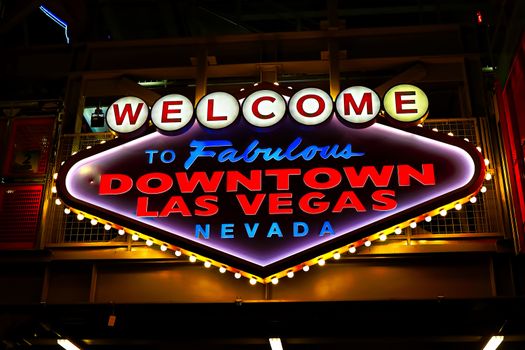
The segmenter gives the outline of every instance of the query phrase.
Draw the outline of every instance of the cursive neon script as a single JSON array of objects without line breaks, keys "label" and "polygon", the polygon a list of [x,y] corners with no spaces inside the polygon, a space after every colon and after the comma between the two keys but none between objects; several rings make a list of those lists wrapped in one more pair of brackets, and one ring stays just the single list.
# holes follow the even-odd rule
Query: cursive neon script
[{"label": "cursive neon script", "polygon": [[348,144],[341,146],[336,144],[323,146],[311,145],[305,146],[301,145],[303,139],[298,137],[285,148],[259,147],[259,140],[252,141],[244,150],[239,150],[233,147],[231,142],[227,140],[193,140],[190,144],[191,149],[190,154],[184,164],[185,169],[188,170],[198,158],[215,158],[222,163],[229,162],[233,163],[241,161],[248,163],[252,163],[258,159],[279,161],[286,160],[291,161],[299,159],[308,160],[318,157],[325,159],[331,158],[336,159],[340,158],[345,159],[358,156],[362,156],[366,153],[352,151],[352,145]]}]

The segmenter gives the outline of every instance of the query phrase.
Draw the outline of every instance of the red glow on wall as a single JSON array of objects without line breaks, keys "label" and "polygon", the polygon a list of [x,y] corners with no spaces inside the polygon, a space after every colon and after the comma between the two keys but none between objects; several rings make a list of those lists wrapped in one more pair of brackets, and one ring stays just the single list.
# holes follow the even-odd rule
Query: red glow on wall
[{"label": "red glow on wall", "polygon": [[500,118],[502,126],[506,152],[509,164],[509,169],[511,180],[512,191],[515,195],[513,198],[518,229],[520,250],[521,253],[525,253],[525,202],[523,174],[525,173],[524,147],[525,143],[525,101],[522,96],[525,89],[525,35],[524,35],[518,48],[507,80],[503,91],[498,89],[498,98],[503,102],[500,106]]},{"label": "red glow on wall", "polygon": [[23,249],[34,248],[36,242],[36,238],[39,222],[40,205],[43,185],[2,185],[0,188],[0,249]]}]

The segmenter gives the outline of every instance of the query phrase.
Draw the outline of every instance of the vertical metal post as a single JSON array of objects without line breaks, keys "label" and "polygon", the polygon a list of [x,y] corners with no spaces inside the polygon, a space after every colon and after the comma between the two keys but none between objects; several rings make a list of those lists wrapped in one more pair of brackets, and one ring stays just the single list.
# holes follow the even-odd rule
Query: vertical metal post
[{"label": "vertical metal post", "polygon": [[41,295],[40,301],[41,305],[46,303],[48,299],[49,287],[49,273],[50,275],[49,268],[49,264],[46,264],[44,272]]},{"label": "vertical metal post", "polygon": [[89,303],[95,303],[96,297],[96,290],[97,286],[98,272],[96,264],[93,264],[92,267],[91,279],[90,290],[89,299]]},{"label": "vertical metal post", "polygon": [[196,76],[195,99],[195,106],[199,102],[202,97],[206,95],[207,91],[207,76],[208,60],[207,51],[205,48],[201,48],[198,53],[197,57],[196,72]]},{"label": "vertical metal post", "polygon": [[[331,36],[328,43],[329,63],[329,72],[330,94],[334,101],[340,90],[340,77],[339,54],[339,46],[337,38]],[[337,31],[339,26],[339,22],[337,14],[337,0],[328,0],[328,29],[333,32]]]}]

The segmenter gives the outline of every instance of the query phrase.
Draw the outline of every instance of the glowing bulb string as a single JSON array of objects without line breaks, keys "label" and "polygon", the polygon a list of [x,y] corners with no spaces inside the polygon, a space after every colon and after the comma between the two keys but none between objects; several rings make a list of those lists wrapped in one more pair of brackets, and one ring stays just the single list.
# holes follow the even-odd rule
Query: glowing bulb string
[{"label": "glowing bulb string", "polygon": [[[461,210],[464,204],[469,202],[473,204],[477,202],[477,198],[475,194],[471,195],[404,222],[393,226],[388,229],[363,238],[352,243],[289,268],[265,278],[262,278],[221,263],[200,255],[181,248],[142,234],[138,232],[96,217],[68,206],[64,207],[64,214],[68,215],[71,213],[77,214],[77,219],[82,222],[86,217],[93,226],[103,224],[105,230],[116,229],[119,235],[131,235],[133,241],[138,241],[142,239],[148,247],[159,246],[159,249],[164,252],[171,250],[177,259],[184,254],[191,263],[202,262],[205,268],[218,267],[219,272],[222,273],[229,271],[233,273],[236,279],[247,278],[251,285],[271,283],[275,285],[278,284],[280,278],[286,277],[293,278],[298,271],[308,272],[311,266],[316,265],[322,267],[331,259],[340,260],[342,254],[347,253],[350,255],[356,254],[360,246],[371,247],[373,242],[378,240],[384,243],[390,234],[400,235],[406,228],[416,229],[418,223],[423,221],[430,222],[434,216],[446,216],[450,209]],[[485,181],[490,181],[492,178],[492,171],[487,170],[485,177]],[[56,184],[53,183],[51,189],[52,195],[57,195]],[[482,186],[478,192],[482,194],[487,192],[487,186]],[[57,197],[54,202],[58,207],[64,203]],[[490,163],[488,159],[484,159],[484,163],[487,168]],[[54,173],[53,178],[54,182],[58,179],[58,173]],[[434,127],[432,131],[439,131]],[[481,152],[481,148],[477,147],[478,151]],[[465,141],[470,142],[466,137]]]}]

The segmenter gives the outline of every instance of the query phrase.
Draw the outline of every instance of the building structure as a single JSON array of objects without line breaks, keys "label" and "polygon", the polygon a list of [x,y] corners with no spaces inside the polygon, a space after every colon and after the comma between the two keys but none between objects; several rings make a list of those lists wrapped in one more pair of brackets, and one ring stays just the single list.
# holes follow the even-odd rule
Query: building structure
[{"label": "building structure", "polygon": [[[438,3],[377,1],[370,4],[339,2],[237,2],[229,9],[221,1],[180,2],[152,1],[79,1],[57,1],[4,3],[0,28],[2,44],[1,104],[2,168],[0,227],[1,292],[0,335],[4,349],[57,349],[57,338],[70,338],[83,349],[122,348],[269,349],[268,337],[281,337],[285,349],[420,349],[481,349],[492,334],[506,335],[501,349],[523,349],[525,342],[525,308],[523,171],[524,107],[520,95],[523,90],[523,4],[518,1],[447,1]],[[276,83],[296,91],[306,87],[318,87],[334,97],[345,87],[360,85],[371,87],[381,96],[393,85],[407,82],[421,87],[429,97],[430,113],[422,127],[468,139],[488,158],[486,192],[478,194],[478,201],[393,235],[318,266],[273,283],[251,285],[247,280],[181,257],[120,232],[67,214],[54,189],[54,175],[72,154],[114,138],[100,117],[113,102],[122,96],[138,96],[151,106],[159,97],[176,92],[197,103],[204,95],[221,90],[235,94],[258,83]]]}]

